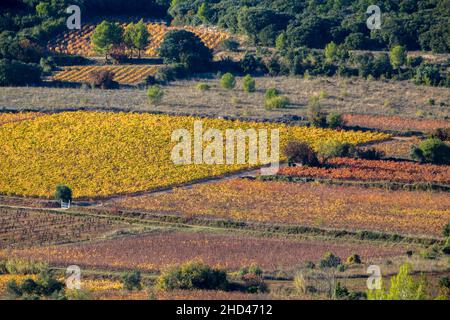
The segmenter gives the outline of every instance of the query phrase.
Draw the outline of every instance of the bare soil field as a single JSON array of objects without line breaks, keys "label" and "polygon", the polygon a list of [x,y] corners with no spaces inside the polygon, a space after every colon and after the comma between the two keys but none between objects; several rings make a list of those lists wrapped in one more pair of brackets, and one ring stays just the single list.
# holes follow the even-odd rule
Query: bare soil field
[{"label": "bare soil field", "polygon": [[[231,271],[239,269],[243,266],[256,263],[268,272],[281,269],[294,269],[306,261],[318,261],[330,250],[344,259],[354,253],[358,253],[365,262],[372,259],[393,257],[407,252],[404,245],[383,245],[360,243],[341,243],[312,240],[293,240],[277,238],[263,238],[251,236],[224,235],[220,234],[160,231],[145,235],[93,242],[76,245],[41,247],[9,251],[9,257],[19,257],[48,262],[52,265],[64,265],[76,264],[85,268],[92,268],[106,270],[137,269],[145,271],[155,271],[191,260],[201,260],[207,264],[224,268]],[[0,257],[5,253],[0,252]]]},{"label": "bare soil field", "polygon": [[[325,110],[344,113],[382,115],[397,115],[408,118],[423,118],[445,120],[450,117],[450,92],[449,88],[418,86],[406,81],[369,81],[360,79],[324,78],[262,77],[256,79],[257,93],[247,93],[242,90],[242,80],[238,79],[236,89],[228,91],[221,88],[218,79],[205,79],[178,81],[164,87],[165,96],[161,104],[155,106],[149,103],[144,89],[130,88],[115,90],[96,90],[76,88],[9,87],[0,88],[0,110],[18,110],[55,111],[71,109],[94,109],[153,112],[238,117],[252,119],[273,119],[285,116],[305,116],[309,99],[316,95],[321,96],[320,102]],[[271,87],[277,88],[292,101],[289,107],[272,111],[264,110],[264,91]],[[201,82],[208,82],[212,87],[207,91],[200,91],[196,86]],[[430,99],[435,101],[434,106],[429,103]],[[418,126],[413,124],[411,130]]]}]

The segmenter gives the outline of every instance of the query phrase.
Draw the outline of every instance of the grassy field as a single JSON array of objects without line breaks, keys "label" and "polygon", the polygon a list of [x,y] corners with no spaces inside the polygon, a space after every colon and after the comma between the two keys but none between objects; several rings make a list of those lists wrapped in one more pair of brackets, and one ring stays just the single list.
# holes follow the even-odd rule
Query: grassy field
[{"label": "grassy field", "polygon": [[[147,100],[145,90],[135,88],[115,90],[95,90],[75,88],[30,88],[20,87],[16,88],[6,87],[0,88],[0,108],[14,110],[56,111],[71,109],[100,109],[131,111],[144,111],[217,116],[230,116],[254,119],[272,119],[287,115],[305,116],[309,99],[316,94],[322,96],[321,103],[325,110],[346,113],[381,115],[388,115],[414,118],[445,119],[449,117],[450,92],[447,88],[417,86],[409,82],[391,81],[387,82],[356,79],[325,78],[307,79],[289,77],[257,77],[257,93],[246,93],[242,90],[241,79],[237,83],[237,90],[227,91],[221,88],[218,80],[193,80],[177,81],[164,88],[165,96],[161,104],[156,106],[150,104]],[[264,90],[271,87],[276,87],[292,101],[288,108],[271,111],[264,110]],[[199,82],[206,82],[213,86],[211,90],[204,92],[195,88]],[[408,129],[422,129],[423,125],[412,122]],[[435,99],[435,105],[429,105],[429,99]],[[449,121],[433,125],[441,126]],[[368,123],[364,118],[361,124]]]}]

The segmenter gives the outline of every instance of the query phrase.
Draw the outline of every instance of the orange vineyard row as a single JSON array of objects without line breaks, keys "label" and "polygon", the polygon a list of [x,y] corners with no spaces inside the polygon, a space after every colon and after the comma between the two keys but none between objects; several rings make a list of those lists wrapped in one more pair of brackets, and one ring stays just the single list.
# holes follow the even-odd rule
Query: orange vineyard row
[{"label": "orange vineyard row", "polygon": [[192,188],[181,188],[165,194],[123,198],[115,202],[115,207],[155,213],[176,214],[188,217],[201,217],[275,223],[282,223],[350,230],[365,230],[418,235],[439,236],[443,228],[450,218],[450,198],[447,193],[431,192],[392,191],[388,190],[306,183],[276,182],[266,182],[237,179],[218,183],[199,185]]},{"label": "orange vineyard row", "polygon": [[370,181],[384,181],[410,183],[419,182],[439,183],[450,184],[450,166],[441,166],[425,164],[420,164],[408,162],[385,161],[371,160],[361,160],[346,158],[336,158],[327,161],[332,167],[327,168],[305,167],[291,167],[283,168],[279,171],[279,175],[333,179],[344,179]]},{"label": "orange vineyard row", "polygon": [[[213,28],[188,26],[184,27],[168,27],[167,25],[160,23],[148,23],[147,25],[150,35],[150,41],[145,51],[147,56],[157,56],[157,49],[160,45],[166,33],[171,30],[184,29],[195,33],[209,48],[214,49],[224,40],[230,37],[229,33],[220,31]],[[48,43],[48,50],[60,53],[87,56],[96,56],[91,47],[91,37],[95,29],[95,25],[91,24],[87,24],[82,26],[81,30],[74,30],[60,35]],[[127,24],[122,23],[121,26],[126,29]]]},{"label": "orange vineyard row", "polygon": [[94,71],[108,70],[114,73],[114,80],[122,84],[134,84],[142,82],[149,76],[154,74],[158,71],[158,66],[152,65],[123,65],[119,66],[74,66],[66,67],[61,71],[54,73],[53,80],[68,82],[76,82],[80,83],[87,82],[89,78],[89,74]]}]

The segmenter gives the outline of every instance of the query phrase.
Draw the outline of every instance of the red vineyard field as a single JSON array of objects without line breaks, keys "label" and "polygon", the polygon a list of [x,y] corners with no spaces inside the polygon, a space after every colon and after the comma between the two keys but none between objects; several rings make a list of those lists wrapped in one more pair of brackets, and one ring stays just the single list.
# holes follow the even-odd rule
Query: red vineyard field
[{"label": "red vineyard field", "polygon": [[327,161],[332,167],[327,168],[323,167],[288,167],[280,169],[278,175],[332,179],[358,180],[367,181],[384,181],[408,183],[421,182],[450,184],[450,166],[441,166],[426,164],[420,164],[409,162],[383,161],[375,160],[362,160],[347,158],[336,158]]}]

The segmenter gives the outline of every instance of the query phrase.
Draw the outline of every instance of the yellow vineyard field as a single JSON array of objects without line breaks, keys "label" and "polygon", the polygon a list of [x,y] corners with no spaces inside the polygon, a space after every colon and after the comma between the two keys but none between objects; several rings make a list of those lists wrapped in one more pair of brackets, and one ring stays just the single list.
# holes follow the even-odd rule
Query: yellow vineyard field
[{"label": "yellow vineyard field", "polygon": [[52,78],[54,80],[68,82],[76,82],[80,83],[87,82],[90,73],[94,71],[107,70],[115,73],[114,80],[122,84],[134,84],[142,82],[149,76],[154,74],[158,71],[158,66],[152,65],[122,65],[118,66],[74,66],[66,67],[62,70],[55,73]]},{"label": "yellow vineyard field", "polygon": [[[74,197],[95,197],[131,193],[144,190],[151,190],[171,186],[247,168],[248,164],[232,164],[215,165],[201,164],[175,165],[171,158],[171,153],[177,142],[171,140],[174,130],[185,129],[193,133],[194,122],[200,118],[190,117],[129,113],[87,112],[67,112],[42,116],[35,119],[7,124],[0,126],[0,159],[0,193],[11,195],[53,197],[56,184],[65,184],[73,189]],[[216,119],[202,119],[204,129],[213,128],[220,130],[233,129],[279,129],[281,147],[289,140],[295,139],[309,142],[315,147],[327,140],[337,140],[356,144],[387,138],[385,134],[370,132],[336,131],[324,129],[301,127],[290,127],[282,124],[235,121]]]},{"label": "yellow vineyard field", "polygon": [[[150,33],[150,42],[145,51],[147,56],[155,56],[157,55],[156,51],[163,40],[165,34],[171,30],[184,29],[194,33],[210,48],[214,49],[224,40],[230,37],[230,34],[213,28],[188,26],[184,27],[169,27],[162,23],[148,23],[147,26]],[[55,52],[85,56],[97,56],[91,49],[91,36],[96,26],[92,24],[87,24],[82,26],[81,30],[74,30],[60,35],[48,43],[48,49]],[[126,29],[127,24],[123,23],[121,26]]]}]

